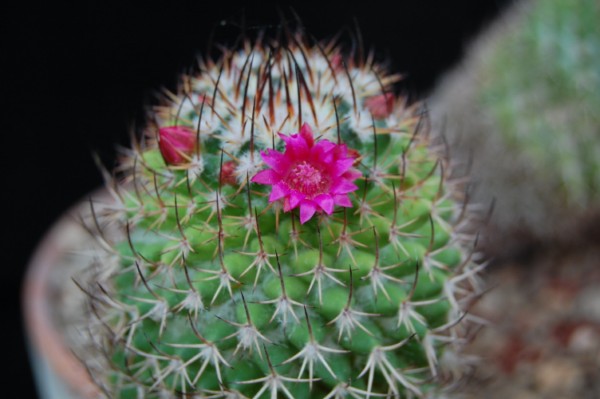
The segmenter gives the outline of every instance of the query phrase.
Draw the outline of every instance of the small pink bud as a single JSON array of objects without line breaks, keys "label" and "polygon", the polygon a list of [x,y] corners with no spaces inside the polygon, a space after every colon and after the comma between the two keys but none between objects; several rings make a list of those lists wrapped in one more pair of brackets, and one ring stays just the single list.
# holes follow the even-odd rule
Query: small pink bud
[{"label": "small pink bud", "polygon": [[236,163],[232,161],[228,161],[224,163],[221,168],[220,181],[221,185],[228,184],[234,186],[236,185],[236,178],[235,174],[236,168]]},{"label": "small pink bud", "polygon": [[331,61],[331,66],[335,71],[339,71],[343,70],[343,58],[341,54],[337,53],[335,53],[331,58],[330,63]]},{"label": "small pink bud", "polygon": [[205,103],[206,102],[210,102],[210,97],[209,97],[205,94],[199,94],[198,97],[199,104]]},{"label": "small pink bud", "polygon": [[392,113],[394,106],[395,99],[393,93],[386,93],[367,98],[364,104],[365,106],[373,116],[376,119],[384,119]]},{"label": "small pink bud", "polygon": [[184,126],[168,126],[159,128],[159,147],[164,160],[168,164],[173,165],[177,165],[185,163],[189,161],[189,157],[195,149],[196,143],[196,134],[191,128]]}]

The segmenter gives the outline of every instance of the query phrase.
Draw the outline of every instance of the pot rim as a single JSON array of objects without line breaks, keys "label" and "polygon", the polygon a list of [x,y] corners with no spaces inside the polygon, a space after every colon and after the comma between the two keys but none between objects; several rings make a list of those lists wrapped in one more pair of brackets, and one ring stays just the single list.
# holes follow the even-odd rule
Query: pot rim
[{"label": "pot rim", "polygon": [[[41,355],[48,363],[49,367],[72,392],[83,398],[97,398],[100,394],[100,389],[93,381],[88,370],[67,344],[52,318],[52,301],[50,289],[51,275],[65,253],[74,247],[66,238],[68,234],[82,228],[74,216],[80,214],[87,204],[83,201],[79,201],[59,217],[49,230],[43,236],[27,265],[27,270],[22,289],[22,308],[26,330],[26,335],[30,348]],[[105,197],[101,191],[92,193],[94,198],[100,196]]]}]

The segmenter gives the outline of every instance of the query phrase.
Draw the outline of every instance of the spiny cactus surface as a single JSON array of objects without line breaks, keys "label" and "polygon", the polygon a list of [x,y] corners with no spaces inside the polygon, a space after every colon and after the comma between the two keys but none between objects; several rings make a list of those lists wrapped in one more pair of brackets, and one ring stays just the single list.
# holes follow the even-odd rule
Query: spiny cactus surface
[{"label": "spiny cactus surface", "polygon": [[97,233],[117,262],[99,267],[99,280],[90,286],[91,307],[97,318],[89,329],[102,329],[102,352],[110,366],[99,370],[94,360],[87,363],[107,396],[119,398],[265,398],[424,397],[439,389],[439,361],[446,346],[459,346],[465,302],[472,298],[480,267],[470,261],[472,248],[463,246],[458,227],[465,220],[463,203],[451,196],[443,162],[429,144],[426,126],[416,106],[409,107],[392,93],[391,86],[397,79],[371,60],[345,55],[333,43],[306,44],[302,35],[290,35],[284,44],[278,41],[249,43],[238,50],[226,50],[219,61],[202,61],[198,75],[183,77],[180,93],[171,95],[152,114],[147,136],[135,145],[119,168],[123,180],[109,187],[116,201],[109,216],[122,234],[116,239]]}]

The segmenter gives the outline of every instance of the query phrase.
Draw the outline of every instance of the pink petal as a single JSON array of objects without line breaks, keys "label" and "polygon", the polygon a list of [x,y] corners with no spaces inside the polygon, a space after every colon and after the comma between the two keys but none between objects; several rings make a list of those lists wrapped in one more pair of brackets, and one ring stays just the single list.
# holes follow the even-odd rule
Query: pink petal
[{"label": "pink petal", "polygon": [[268,185],[272,185],[277,183],[281,180],[281,176],[272,169],[267,169],[259,172],[252,177],[251,181],[256,183]]},{"label": "pink petal", "polygon": [[334,194],[344,194],[352,192],[357,190],[359,186],[357,186],[351,182],[345,179],[337,179],[332,185],[330,189],[330,192]]},{"label": "pink petal", "polygon": [[270,195],[269,200],[270,203],[278,200],[288,195],[289,193],[289,189],[283,184],[279,183],[272,185],[272,190]]},{"label": "pink petal", "polygon": [[289,205],[290,209],[293,209],[297,207],[300,203],[300,202],[306,198],[306,195],[303,194],[295,190],[290,190],[289,201]]},{"label": "pink petal", "polygon": [[261,156],[264,162],[273,169],[282,175],[283,175],[290,169],[291,163],[289,159],[283,154],[277,151],[273,150],[261,151]]},{"label": "pink petal", "polygon": [[319,163],[317,164],[327,165],[333,163],[335,160],[335,151],[333,151],[336,145],[332,143],[327,140],[321,140],[311,149],[310,158],[313,163]]},{"label": "pink petal", "polygon": [[337,160],[331,169],[331,172],[333,176],[340,176],[351,168],[354,162],[354,159],[350,158],[344,158],[346,159]]},{"label": "pink petal", "polygon": [[360,171],[353,169],[351,169],[349,170],[341,176],[342,178],[353,181],[357,179],[362,176],[362,173]]},{"label": "pink petal", "polygon": [[312,147],[314,143],[314,139],[312,130],[309,124],[305,122],[302,126],[299,132],[299,134],[305,141],[309,147]]},{"label": "pink petal", "polygon": [[285,143],[287,149],[287,146],[290,142],[292,140],[291,136],[286,135],[280,132],[278,135]]},{"label": "pink petal", "polygon": [[352,207],[352,203],[347,194],[340,194],[338,195],[334,195],[334,201],[335,205],[336,205],[344,207]]},{"label": "pink petal", "polygon": [[303,224],[307,221],[312,218],[312,217],[315,213],[317,209],[315,204],[312,201],[308,200],[304,200],[300,205],[300,220],[301,224]]},{"label": "pink petal", "polygon": [[301,136],[297,134],[293,134],[289,136],[279,133],[280,138],[286,143],[286,147],[284,155],[291,161],[302,161],[307,159],[310,152],[309,146],[305,139]]},{"label": "pink petal", "polygon": [[331,167],[334,163],[335,160],[332,153],[331,152],[322,154],[321,153],[311,154],[310,160],[310,164],[311,163],[315,165],[320,165],[324,168],[322,169],[327,169]]},{"label": "pink petal", "polygon": [[336,146],[337,145],[333,143],[326,139],[323,139],[318,142],[312,149],[313,152],[318,152],[324,153],[322,154],[332,151]]},{"label": "pink petal", "polygon": [[317,196],[312,200],[326,213],[330,215],[333,211],[334,207],[334,200],[331,195],[327,194],[321,194]]},{"label": "pink petal", "polygon": [[347,152],[348,154],[348,149],[346,144],[341,144],[336,146],[336,153],[339,159],[348,157]]}]

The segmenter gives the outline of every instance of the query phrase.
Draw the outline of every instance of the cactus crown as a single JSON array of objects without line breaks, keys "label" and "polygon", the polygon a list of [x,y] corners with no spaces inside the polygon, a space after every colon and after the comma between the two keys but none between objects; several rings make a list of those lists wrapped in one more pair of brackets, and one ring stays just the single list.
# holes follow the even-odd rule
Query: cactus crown
[{"label": "cactus crown", "polygon": [[[422,397],[436,389],[442,346],[459,344],[452,336],[459,333],[464,301],[468,299],[478,269],[458,241],[457,227],[463,205],[450,196],[442,161],[430,147],[425,123],[415,107],[394,96],[390,86],[400,78],[383,70],[372,58],[346,57],[334,43],[307,44],[302,35],[289,35],[286,41],[248,41],[240,50],[226,50],[219,61],[204,60],[197,75],[183,77],[179,94],[168,94],[166,103],[156,108],[145,139],[136,144],[122,164],[123,181],[110,187],[117,204],[109,214],[122,235],[107,246],[118,262],[102,265],[100,281],[90,286],[91,305],[105,333],[101,339],[106,366],[98,374],[98,383],[108,396],[120,398],[206,397],[211,398],[265,398]],[[89,361],[92,372],[98,364]]]}]

